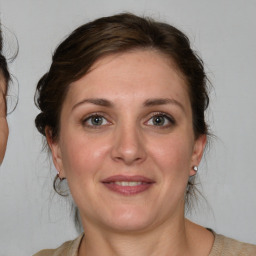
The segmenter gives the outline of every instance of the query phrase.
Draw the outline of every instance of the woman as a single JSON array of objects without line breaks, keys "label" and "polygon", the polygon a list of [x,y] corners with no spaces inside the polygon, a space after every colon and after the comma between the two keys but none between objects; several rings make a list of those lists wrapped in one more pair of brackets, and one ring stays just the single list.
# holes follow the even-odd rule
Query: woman
[{"label": "woman", "polygon": [[195,176],[204,151],[208,131],[204,116],[204,112],[208,105],[207,81],[202,62],[191,49],[187,37],[181,32],[172,26],[130,14],[122,14],[100,19],[84,25],[74,31],[56,50],[49,72],[44,75],[38,83],[36,100],[41,112],[36,119],[36,127],[46,138],[52,153],[53,161],[57,170],[57,180],[67,179],[71,193],[78,208],[85,233],[75,240],[67,242],[55,250],[44,250],[35,255],[87,255],[198,255],[256,255],[256,246],[244,244],[217,234],[184,218],[185,201],[189,202],[189,195],[193,194]]},{"label": "woman", "polygon": [[3,43],[1,28],[1,24],[0,27],[0,166],[2,162],[5,154],[6,149],[9,130],[8,128],[8,124],[6,118],[7,111],[6,100],[6,96],[8,88],[8,83],[10,79],[10,75],[8,71],[7,63],[5,57],[2,55]]}]

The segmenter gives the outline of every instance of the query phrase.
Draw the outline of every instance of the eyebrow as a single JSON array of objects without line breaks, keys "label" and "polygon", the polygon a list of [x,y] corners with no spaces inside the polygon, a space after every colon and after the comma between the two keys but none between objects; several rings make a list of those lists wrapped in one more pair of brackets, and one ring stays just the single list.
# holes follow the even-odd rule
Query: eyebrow
[{"label": "eyebrow", "polygon": [[72,110],[81,105],[86,103],[90,103],[95,105],[107,107],[113,107],[113,104],[109,101],[105,99],[97,98],[88,98],[90,99],[85,99],[75,104],[72,108]]},{"label": "eyebrow", "polygon": [[174,99],[166,98],[157,98],[153,99],[149,99],[144,102],[144,106],[148,106],[147,107],[160,105],[173,104],[179,107],[184,111],[185,111],[185,109],[183,105],[178,101]]},{"label": "eyebrow", "polygon": [[[173,104],[179,107],[184,111],[185,111],[184,106],[178,101],[174,99],[166,98],[152,98],[154,99],[149,99],[144,102],[143,105],[146,107],[148,107],[162,105]],[[108,100],[101,98],[88,98],[90,99],[85,99],[75,104],[72,108],[73,111],[76,107],[77,107],[83,104],[89,103],[92,104],[105,107],[112,107],[115,105]]]}]

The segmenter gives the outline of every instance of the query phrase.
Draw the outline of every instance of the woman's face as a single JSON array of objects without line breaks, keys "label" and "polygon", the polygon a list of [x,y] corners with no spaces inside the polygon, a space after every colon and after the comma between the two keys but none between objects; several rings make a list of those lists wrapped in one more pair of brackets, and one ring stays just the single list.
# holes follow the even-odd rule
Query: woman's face
[{"label": "woman's face", "polygon": [[5,154],[8,136],[8,124],[6,118],[6,102],[5,98],[6,92],[6,82],[0,71],[0,165],[2,162]]},{"label": "woman's face", "polygon": [[63,105],[61,115],[59,139],[52,143],[48,132],[48,141],[51,147],[56,168],[60,171],[60,177],[66,177],[73,197],[79,209],[84,226],[127,231],[140,231],[148,229],[169,221],[184,217],[184,196],[189,176],[195,174],[192,167],[199,164],[203,151],[206,137],[202,136],[195,140],[192,124],[192,112],[186,84],[182,76],[172,63],[156,51],[136,51],[104,57],[94,64],[90,72],[80,79],[72,84]]}]

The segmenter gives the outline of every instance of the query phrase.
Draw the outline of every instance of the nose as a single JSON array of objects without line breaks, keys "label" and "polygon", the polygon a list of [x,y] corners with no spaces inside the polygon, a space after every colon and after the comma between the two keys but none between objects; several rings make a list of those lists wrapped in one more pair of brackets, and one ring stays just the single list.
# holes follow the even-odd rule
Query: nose
[{"label": "nose", "polygon": [[113,160],[118,162],[122,162],[127,165],[139,164],[139,163],[143,162],[146,158],[145,139],[144,141],[143,136],[139,129],[139,128],[136,127],[136,123],[132,125],[125,125],[118,127],[116,127],[116,129],[113,140],[114,141],[111,154]]}]

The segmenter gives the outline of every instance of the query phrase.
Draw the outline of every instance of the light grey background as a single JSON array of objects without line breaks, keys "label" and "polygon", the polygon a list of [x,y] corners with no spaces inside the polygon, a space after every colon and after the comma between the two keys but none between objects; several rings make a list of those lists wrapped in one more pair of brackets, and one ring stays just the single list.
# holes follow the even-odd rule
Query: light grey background
[{"label": "light grey background", "polygon": [[[94,18],[123,11],[130,11],[140,15],[144,14],[168,22],[182,29],[190,38],[194,49],[198,50],[205,63],[208,74],[214,87],[211,94],[211,102],[209,114],[209,123],[212,131],[216,136],[204,161],[200,167],[199,175],[202,183],[202,191],[209,205],[199,204],[197,210],[190,216],[193,220],[218,232],[247,242],[256,243],[256,138],[255,134],[256,120],[256,31],[256,0],[250,0],[193,0],[137,0],[129,1],[111,0],[105,1],[101,0],[43,0],[1,0],[0,7],[2,23],[17,36],[20,48],[18,57],[11,67],[11,71],[18,78],[20,91],[18,108],[8,118],[10,126],[10,135],[6,157],[0,171],[0,255],[23,256],[31,255],[40,249],[56,247],[65,240],[72,239],[77,235],[70,213],[69,203],[52,193],[52,179],[55,173],[47,158],[47,154],[42,152],[42,142],[41,137],[34,127],[34,118],[38,112],[33,103],[33,99],[36,83],[49,67],[51,55],[58,43],[76,27]],[[13,42],[14,38],[6,32],[9,43]]]}]

